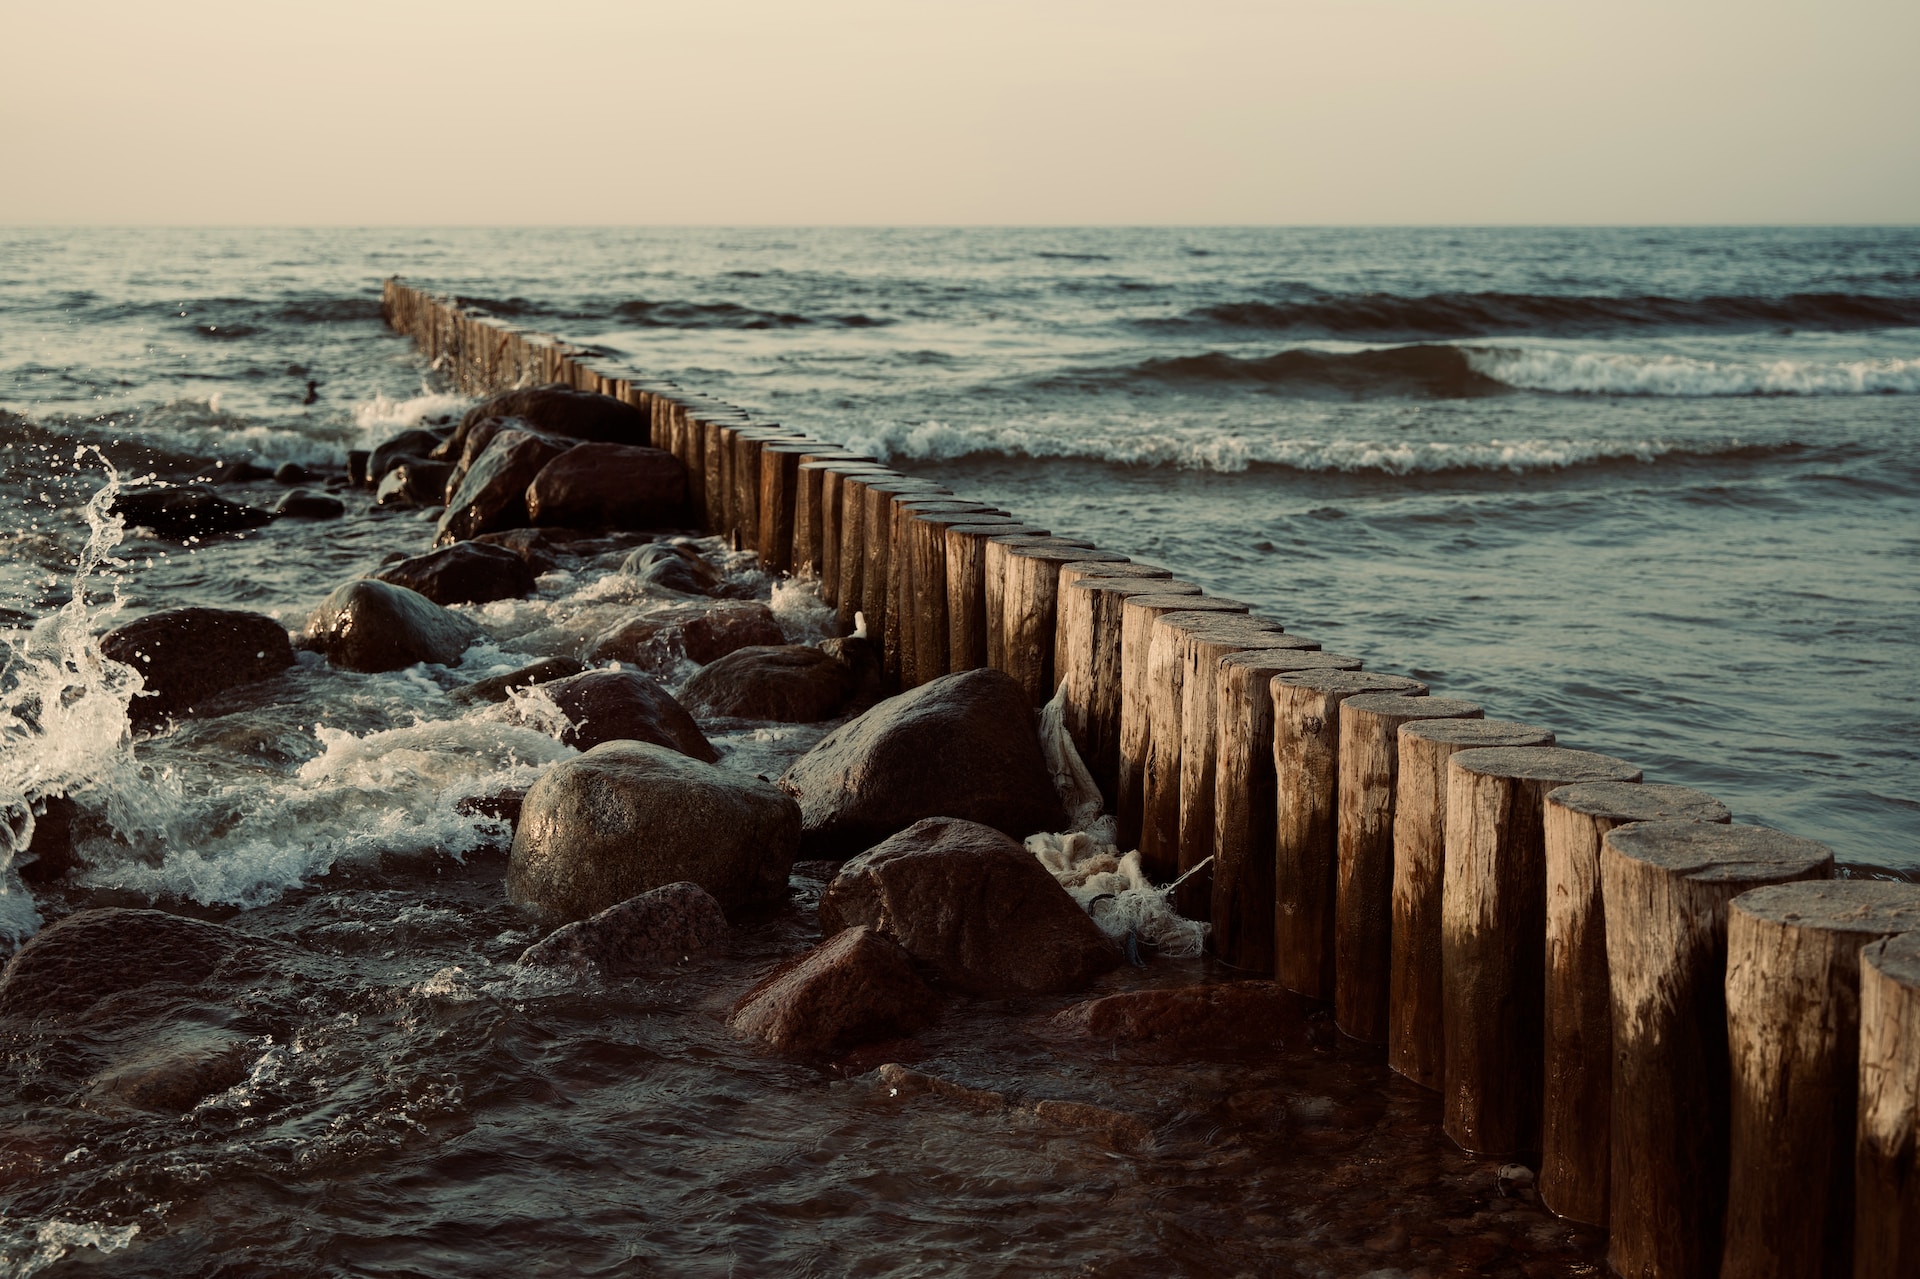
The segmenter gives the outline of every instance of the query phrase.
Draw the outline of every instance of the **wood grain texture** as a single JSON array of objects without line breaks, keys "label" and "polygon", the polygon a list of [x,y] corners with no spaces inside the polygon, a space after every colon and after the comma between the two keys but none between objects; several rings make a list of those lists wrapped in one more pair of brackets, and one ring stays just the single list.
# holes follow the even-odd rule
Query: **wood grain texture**
[{"label": "wood grain texture", "polygon": [[[1142,578],[1102,575],[1081,575],[1061,586],[1055,655],[1066,694],[1063,708],[1066,727],[1111,811],[1116,807],[1121,705],[1121,631],[1124,600],[1131,595],[1150,594],[1200,596],[1199,585],[1164,577]],[[1062,579],[1075,565],[1062,565]]]},{"label": "wood grain texture", "polygon": [[1855,1279],[1895,1279],[1920,1274],[1920,932],[1908,932],[1869,945],[1862,953],[1855,1224]]},{"label": "wood grain texture", "polygon": [[1007,526],[1006,524],[952,526],[946,532],[949,638],[949,663],[953,670],[977,669],[987,665],[986,549],[992,538],[1008,536],[1047,536],[1047,530],[1030,524]]}]

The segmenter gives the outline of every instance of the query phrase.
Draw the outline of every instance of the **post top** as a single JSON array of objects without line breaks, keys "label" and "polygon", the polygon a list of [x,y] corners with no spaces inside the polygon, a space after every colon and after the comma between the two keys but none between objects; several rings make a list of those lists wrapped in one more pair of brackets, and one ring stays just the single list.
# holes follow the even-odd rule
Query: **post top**
[{"label": "post top", "polygon": [[1115,574],[1083,576],[1068,584],[1068,589],[1075,590],[1107,592],[1127,596],[1152,595],[1171,595],[1191,598],[1201,596],[1203,590],[1198,584],[1175,579],[1141,578]]},{"label": "post top", "polygon": [[1732,819],[1729,810],[1718,801],[1702,792],[1678,785],[1598,781],[1572,784],[1552,791],[1546,797],[1546,802],[1584,815],[1624,822],[1690,822],[1727,823]]},{"label": "post top", "polygon": [[1733,912],[1781,926],[1844,933],[1869,939],[1920,929],[1920,884],[1864,880],[1818,880],[1756,888],[1740,895],[1732,903]]},{"label": "post top", "polygon": [[1871,968],[1897,983],[1910,989],[1920,990],[1920,930],[1895,935],[1870,945],[1863,951],[1862,962],[1864,967]]},{"label": "post top", "polygon": [[1343,702],[1343,714],[1355,712],[1399,719],[1480,719],[1485,712],[1478,704],[1459,699],[1416,696],[1386,692],[1358,694]]},{"label": "post top", "polygon": [[1611,780],[1638,783],[1643,773],[1638,767],[1618,758],[1598,753],[1551,746],[1523,746],[1470,749],[1456,753],[1449,760],[1449,772],[1456,770],[1477,775],[1529,781],[1549,781],[1564,785],[1579,782]]},{"label": "post top", "polygon": [[1444,719],[1427,721],[1413,721],[1402,725],[1399,730],[1401,737],[1413,737],[1436,744],[1455,745],[1471,748],[1541,746],[1552,745],[1556,737],[1551,730],[1519,722],[1489,719]]},{"label": "post top", "polygon": [[1603,848],[1609,853],[1702,882],[1770,882],[1828,872],[1832,862],[1831,852],[1823,845],[1765,827],[1721,824],[1710,821],[1678,819],[1636,822],[1614,828],[1603,837]]},{"label": "post top", "polygon": [[1341,697],[1364,693],[1387,692],[1419,697],[1426,693],[1427,685],[1407,677],[1389,674],[1326,668],[1277,672],[1270,680],[1270,691],[1277,696],[1283,688],[1298,688]]},{"label": "post top", "polygon": [[1229,654],[1220,659],[1220,670],[1230,680],[1267,683],[1275,676],[1284,672],[1311,670],[1360,671],[1362,660],[1346,655],[1307,650],[1261,648]]}]

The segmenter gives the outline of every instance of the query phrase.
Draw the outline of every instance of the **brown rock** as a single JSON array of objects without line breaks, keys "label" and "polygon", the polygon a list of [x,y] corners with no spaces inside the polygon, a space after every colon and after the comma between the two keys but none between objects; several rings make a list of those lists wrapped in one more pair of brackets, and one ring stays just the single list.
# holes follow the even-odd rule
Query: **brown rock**
[{"label": "brown rock", "polygon": [[376,579],[415,591],[438,604],[479,603],[528,595],[534,588],[534,575],[525,562],[510,549],[476,542],[465,541],[395,563],[372,575]]},{"label": "brown rock", "polygon": [[540,470],[562,451],[558,445],[528,432],[510,429],[498,431],[461,480],[440,521],[435,545],[448,545],[491,531],[529,523],[525,500],[527,487]]},{"label": "brown rock", "polygon": [[580,921],[566,924],[526,950],[519,959],[520,965],[553,967],[581,971],[596,970],[610,977],[627,976],[675,964],[687,956],[720,945],[728,936],[728,925],[720,904],[699,885],[682,881],[647,891]]},{"label": "brown rock", "polygon": [[749,646],[720,657],[696,673],[682,689],[682,699],[695,714],[788,722],[812,722],[830,718],[842,710],[854,688],[853,674],[846,665],[820,649],[802,646]]},{"label": "brown rock", "polygon": [[401,459],[377,484],[375,505],[441,506],[446,502],[448,483],[454,469],[450,463],[410,457]]},{"label": "brown rock", "polygon": [[912,1034],[931,1020],[932,994],[914,971],[912,959],[896,942],[868,927],[853,927],[839,933],[771,974],[738,1002],[728,1023],[736,1030],[765,1040],[779,1051],[800,1055],[820,1055],[862,1041]]},{"label": "brown rock", "polygon": [[95,1106],[105,1103],[164,1113],[183,1113],[208,1096],[221,1092],[247,1079],[256,1051],[245,1040],[210,1032],[196,1037],[194,1042],[171,1044],[104,1069],[91,1080],[87,1100]]},{"label": "brown rock", "polygon": [[405,587],[363,578],[337,587],[310,616],[305,632],[306,642],[325,653],[331,663],[344,669],[372,672],[400,669],[418,662],[453,665],[482,632],[476,624]]},{"label": "brown rock", "polygon": [[566,553],[570,539],[556,530],[521,528],[482,534],[470,540],[480,544],[497,546],[510,551],[519,557],[536,576],[554,569],[558,564],[557,555]]},{"label": "brown rock", "polygon": [[367,459],[364,482],[369,485],[378,485],[393,469],[409,459],[428,459],[447,437],[445,432],[415,428],[403,431],[387,439],[373,449]]},{"label": "brown rock", "polygon": [[571,723],[562,740],[582,750],[613,741],[649,742],[711,764],[720,758],[685,708],[653,678],[639,671],[594,670],[551,682],[548,687],[550,697]]},{"label": "brown rock", "polygon": [[783,644],[784,637],[767,606],[756,602],[734,601],[724,603],[673,605],[608,629],[593,640],[586,658],[591,662],[620,661],[663,672],[671,670],[682,657],[703,665],[744,647]]},{"label": "brown rock", "polygon": [[1058,1029],[1095,1038],[1151,1046],[1182,1054],[1302,1044],[1307,1041],[1307,1017],[1316,1003],[1270,982],[1245,981],[1117,993],[1071,1006],[1055,1016],[1052,1024]]},{"label": "brown rock", "polygon": [[581,674],[586,668],[574,658],[561,656],[541,659],[515,671],[481,680],[451,689],[448,694],[452,700],[469,705],[485,702],[504,702],[512,691]]},{"label": "brown rock", "polygon": [[825,934],[865,924],[886,933],[943,980],[963,990],[994,997],[1076,990],[1120,963],[1120,953],[1043,866],[1019,844],[989,827],[949,817],[923,820],[845,864],[823,894],[819,913]]},{"label": "brown rock", "polygon": [[723,578],[718,569],[691,548],[667,542],[657,542],[636,548],[622,564],[621,572],[651,587],[689,594],[714,595],[722,588]]},{"label": "brown rock", "polygon": [[274,518],[270,512],[228,501],[205,484],[193,483],[182,485],[138,485],[126,487],[115,497],[113,509],[124,518],[127,527],[147,527],[162,539],[184,542],[242,531],[269,523]]},{"label": "brown rock", "polygon": [[82,911],[51,924],[26,942],[0,972],[0,1016],[28,1018],[79,1016],[105,997],[157,984],[200,985],[225,963],[248,950],[251,940],[231,928],[154,910],[113,907]]},{"label": "brown rock", "polygon": [[102,655],[140,671],[146,686],[128,708],[135,728],[148,727],[191,712],[195,705],[233,687],[270,678],[293,664],[294,657],[286,629],[277,620],[255,612],[195,607],[158,612],[109,631],[100,641]]},{"label": "brown rock", "polygon": [[536,387],[516,389],[495,395],[468,411],[449,443],[456,451],[468,430],[489,418],[517,418],[546,433],[571,439],[644,445],[651,443],[648,417],[638,409],[612,397],[578,390],[561,384],[548,384]]},{"label": "brown rock", "polygon": [[530,483],[524,499],[534,524],[575,527],[632,529],[668,527],[685,522],[686,469],[672,453],[648,447],[607,443],[588,443],[575,446],[547,463]]}]

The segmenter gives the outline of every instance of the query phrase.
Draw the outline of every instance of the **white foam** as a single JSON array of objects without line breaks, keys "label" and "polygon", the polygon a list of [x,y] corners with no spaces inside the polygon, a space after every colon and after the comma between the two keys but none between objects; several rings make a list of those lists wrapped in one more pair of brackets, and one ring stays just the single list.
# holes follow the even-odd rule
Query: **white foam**
[{"label": "white foam", "polygon": [[1785,359],[1755,362],[1704,360],[1680,356],[1561,351],[1547,348],[1466,349],[1469,363],[1478,372],[1512,387],[1550,392],[1673,397],[1724,396],[1810,396],[1920,393],[1920,359],[1889,359],[1821,362]]},{"label": "white foam", "polygon": [[444,416],[459,418],[472,404],[473,400],[457,394],[432,391],[423,385],[419,395],[402,399],[394,399],[378,393],[372,400],[356,404],[353,410],[354,421],[369,448],[399,431],[420,425],[425,419]]},{"label": "white foam", "polygon": [[770,608],[776,623],[790,644],[811,644],[834,636],[837,632],[837,612],[821,599],[814,583],[797,579],[785,579],[773,584],[771,591]]},{"label": "white foam", "polygon": [[26,1279],[45,1270],[78,1249],[91,1248],[102,1254],[117,1252],[127,1247],[140,1230],[139,1224],[112,1226],[96,1223],[51,1220],[30,1224],[0,1217],[0,1260],[15,1279]]}]

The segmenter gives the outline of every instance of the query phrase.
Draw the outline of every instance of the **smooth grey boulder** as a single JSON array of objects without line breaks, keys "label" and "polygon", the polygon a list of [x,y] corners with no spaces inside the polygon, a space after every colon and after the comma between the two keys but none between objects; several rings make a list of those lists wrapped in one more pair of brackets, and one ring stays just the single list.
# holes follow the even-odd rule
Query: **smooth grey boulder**
[{"label": "smooth grey boulder", "polygon": [[557,444],[524,430],[505,429],[497,432],[460,481],[440,520],[435,545],[445,546],[495,530],[526,525],[529,521],[525,498],[527,488],[539,471],[562,450]]},{"label": "smooth grey boulder", "polygon": [[380,479],[376,489],[375,504],[382,506],[398,505],[431,506],[444,506],[448,481],[454,469],[450,463],[418,458],[403,458]]},{"label": "smooth grey boulder", "polygon": [[409,589],[378,580],[361,579],[338,586],[311,614],[304,634],[308,645],[324,653],[333,666],[370,673],[398,669],[420,662],[452,666],[483,633],[476,624]]},{"label": "smooth grey boulder", "polygon": [[792,800],[765,782],[737,776],[663,746],[633,741],[612,741],[550,766],[528,791],[514,838],[507,876],[509,898],[555,921],[581,920],[652,889],[684,881],[699,885],[729,912],[773,905],[783,900],[799,837],[799,814]]},{"label": "smooth grey boulder", "polygon": [[723,910],[714,897],[696,884],[682,881],[649,890],[582,920],[566,924],[525,950],[518,961],[523,966],[549,967],[575,971],[597,971],[608,977],[625,977],[675,964],[691,955],[723,944],[730,930]]},{"label": "smooth grey boulder", "polygon": [[744,647],[783,644],[785,638],[768,605],[755,601],[724,601],[666,605],[609,628],[590,640],[585,656],[590,661],[618,661],[665,673],[672,672],[683,658],[703,665]]},{"label": "smooth grey boulder", "polygon": [[944,981],[972,993],[994,996],[1067,992],[1078,989],[1122,962],[1118,948],[1024,846],[995,830],[972,822],[938,818],[921,821],[845,864],[824,892],[820,907],[821,928],[828,936],[863,924],[888,935]]},{"label": "smooth grey boulder", "polygon": [[680,699],[694,714],[799,723],[828,719],[839,713],[854,692],[855,676],[846,664],[818,648],[785,645],[744,647],[720,657],[696,672],[681,690]]},{"label": "smooth grey boulder", "polygon": [[304,489],[294,489],[282,496],[273,510],[277,517],[300,519],[333,519],[343,517],[346,505],[337,497]]},{"label": "smooth grey boulder", "polygon": [[100,641],[102,655],[140,671],[145,685],[129,706],[129,716],[135,728],[145,728],[192,711],[196,705],[233,687],[270,678],[292,665],[295,659],[286,629],[274,618],[243,610],[191,607],[161,611],[109,631]]},{"label": "smooth grey boulder", "polygon": [[945,676],[885,701],[831,733],[790,767],[779,785],[801,803],[804,846],[809,857],[848,857],[928,817],[960,818],[984,824],[1019,839],[1036,832],[1064,830],[1067,819],[1042,756],[1031,708],[1020,685],[999,670],[978,669]]},{"label": "smooth grey boulder", "polygon": [[708,763],[720,758],[683,705],[654,679],[638,670],[591,670],[551,682],[547,691],[554,704],[568,717],[569,727],[561,740],[584,751],[609,741],[636,741],[658,745]]},{"label": "smooth grey boulder", "polygon": [[392,564],[372,575],[374,579],[405,587],[439,604],[479,603],[528,595],[534,590],[534,574],[524,560],[510,549],[478,542],[464,541]]},{"label": "smooth grey boulder", "polygon": [[685,522],[686,469],[672,453],[649,447],[599,442],[578,444],[548,462],[531,481],[524,496],[532,524],[590,528],[644,529],[674,526]]}]

